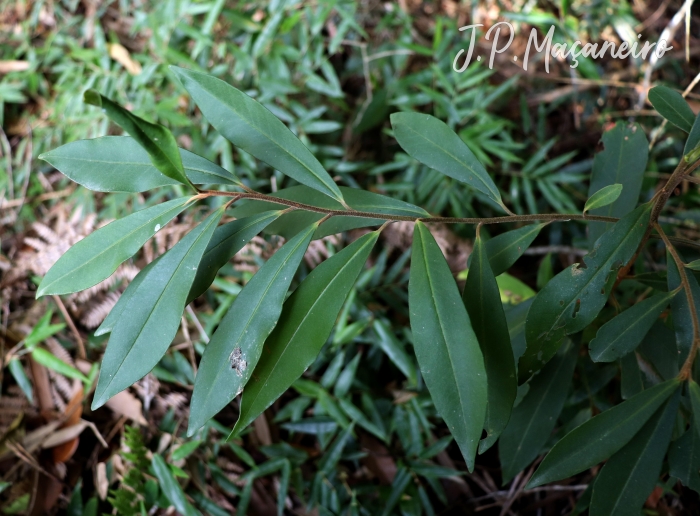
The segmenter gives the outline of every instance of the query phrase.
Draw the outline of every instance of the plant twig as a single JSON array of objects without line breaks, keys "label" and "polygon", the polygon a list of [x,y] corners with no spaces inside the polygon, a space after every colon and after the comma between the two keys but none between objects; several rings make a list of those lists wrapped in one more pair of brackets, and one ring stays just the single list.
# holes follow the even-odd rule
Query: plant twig
[{"label": "plant twig", "polygon": [[691,317],[693,332],[693,340],[690,352],[680,371],[678,378],[683,381],[690,377],[691,369],[700,344],[700,323],[698,320],[694,297],[687,276],[684,264],[674,247],[659,224],[655,222],[655,228],[663,240],[678,269],[682,287],[684,289]]}]

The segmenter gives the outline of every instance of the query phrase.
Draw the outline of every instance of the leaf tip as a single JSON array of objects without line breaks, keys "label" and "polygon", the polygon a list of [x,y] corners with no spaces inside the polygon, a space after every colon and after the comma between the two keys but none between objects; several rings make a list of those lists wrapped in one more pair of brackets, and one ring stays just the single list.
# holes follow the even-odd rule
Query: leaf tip
[{"label": "leaf tip", "polygon": [[83,99],[85,103],[99,107],[102,107],[101,96],[99,93],[91,89],[87,89],[83,95]]}]

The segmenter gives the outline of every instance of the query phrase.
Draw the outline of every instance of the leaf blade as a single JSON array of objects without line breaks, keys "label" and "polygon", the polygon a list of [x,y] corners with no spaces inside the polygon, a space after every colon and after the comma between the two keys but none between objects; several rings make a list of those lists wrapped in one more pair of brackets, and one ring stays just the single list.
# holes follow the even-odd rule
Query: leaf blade
[{"label": "leaf blade", "polygon": [[648,97],[651,104],[664,118],[679,128],[687,133],[691,131],[695,116],[691,108],[681,94],[675,90],[664,86],[657,86],[649,90]]},{"label": "leaf blade", "polygon": [[616,182],[615,184],[609,185],[602,188],[589,197],[585,204],[583,212],[584,214],[588,211],[610,205],[618,199],[623,189],[623,185]]},{"label": "leaf blade", "polygon": [[503,233],[487,241],[485,245],[489,260],[494,276],[498,276],[509,269],[532,243],[547,223],[530,225]]}]

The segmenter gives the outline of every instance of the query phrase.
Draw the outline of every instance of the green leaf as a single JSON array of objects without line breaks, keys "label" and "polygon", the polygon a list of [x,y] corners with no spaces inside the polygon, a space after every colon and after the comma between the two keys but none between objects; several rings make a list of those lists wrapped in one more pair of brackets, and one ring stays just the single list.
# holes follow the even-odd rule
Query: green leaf
[{"label": "green leaf", "polygon": [[99,336],[103,334],[111,332],[125,308],[130,305],[132,299],[138,288],[150,271],[157,263],[162,256],[156,258],[142,269],[138,273],[129,284],[105,319],[95,332],[95,336]]},{"label": "green leaf", "polygon": [[[692,346],[693,340],[693,326],[690,308],[688,303],[687,296],[683,294],[674,297],[671,302],[671,310],[676,340],[676,344],[678,348],[678,363],[681,364],[685,361]],[[667,282],[669,290],[674,290],[681,286],[680,274],[675,261],[667,251]],[[696,310],[700,311],[700,285],[694,274],[686,274],[691,293],[695,302]]]},{"label": "green leaf", "polygon": [[595,362],[611,362],[633,351],[639,344],[674,296],[678,293],[678,289],[668,293],[657,294],[635,305],[618,315],[602,326],[598,331],[595,338],[589,343],[590,358]]},{"label": "green leaf", "polygon": [[400,146],[412,157],[431,168],[472,187],[486,195],[507,212],[499,191],[486,170],[462,139],[442,121],[430,115],[419,113],[400,112],[391,114],[390,119],[395,136]]},{"label": "green leaf", "polygon": [[503,485],[507,484],[515,475],[529,465],[538,455],[548,440],[566,400],[578,355],[578,349],[569,343],[566,347],[531,380],[529,390],[520,404],[513,409],[510,420],[499,441],[499,455],[502,469]]},{"label": "green leaf", "polygon": [[563,337],[582,330],[593,321],[606,302],[618,269],[632,258],[646,230],[651,212],[651,204],[644,204],[619,221],[598,240],[595,247],[583,260],[583,264],[574,264],[555,276],[537,295],[528,313],[526,328],[527,348],[519,363],[518,370],[521,383],[543,366],[551,358],[558,348]]},{"label": "green leaf", "polygon": [[200,513],[189,504],[182,489],[164,459],[158,454],[154,454],[151,463],[153,472],[158,480],[159,486],[168,501],[174,506],[178,513],[187,516],[199,515]]},{"label": "green leaf", "polygon": [[414,349],[422,375],[437,409],[453,435],[465,459],[469,472],[473,471],[475,455],[486,417],[487,393],[487,379],[484,358],[465,307],[460,298],[456,283],[442,253],[430,231],[422,222],[416,222],[414,230],[409,285],[409,301],[410,321],[414,342]]},{"label": "green leaf", "polygon": [[375,319],[372,326],[378,337],[376,343],[395,365],[406,377],[413,386],[417,381],[417,375],[414,363],[396,337],[387,323],[380,319]]},{"label": "green leaf", "polygon": [[316,267],[305,279],[285,303],[277,325],[265,342],[262,354],[242,397],[239,419],[229,437],[233,437],[249,424],[291,386],[313,362],[327,339],[343,304],[379,236],[379,230],[363,236]]},{"label": "green leaf", "polygon": [[183,68],[171,67],[194,100],[206,118],[221,134],[235,145],[297,181],[321,192],[342,203],[344,197],[328,173],[308,149],[283,123],[261,104],[244,93],[223,81],[212,76]]},{"label": "green leaf", "polygon": [[695,116],[691,108],[681,94],[677,91],[664,86],[656,86],[649,91],[648,96],[649,100],[653,106],[663,117],[676,126],[687,133],[691,131]]},{"label": "green leaf", "polygon": [[[633,210],[638,204],[648,157],[648,142],[643,130],[638,124],[630,125],[622,123],[617,123],[614,128],[604,133],[602,137],[603,150],[595,155],[588,192],[589,198],[607,186],[619,184],[623,187],[619,197],[612,203],[602,207],[590,208],[590,214],[595,215],[621,218]],[[613,223],[597,222],[589,222],[589,248],[592,249],[600,236],[612,227]]]},{"label": "green leaf", "polygon": [[688,155],[694,150],[700,146],[700,112],[694,121],[688,137],[686,141],[683,153],[684,155]]},{"label": "green leaf", "polygon": [[134,213],[100,228],[75,244],[52,266],[43,279],[37,291],[37,298],[46,295],[71,293],[89,288],[109,277],[118,267],[123,262],[135,254],[148,240],[171,220],[186,208],[190,198],[178,198]]},{"label": "green leaf", "polygon": [[196,378],[192,397],[188,430],[189,437],[221,410],[243,390],[258,362],[265,340],[276,325],[282,309],[286,294],[316,229],[315,223],[289,241],[266,262],[240,292],[219,325],[204,352]]},{"label": "green leaf", "polygon": [[686,268],[696,271],[700,271],[700,259],[698,259],[686,264],[685,265]]},{"label": "green leaf", "polygon": [[637,355],[634,351],[624,356],[620,359],[621,373],[621,395],[624,401],[631,398],[644,390],[642,382],[641,373],[637,359]]},{"label": "green leaf", "polygon": [[280,216],[281,211],[268,211],[257,215],[236,220],[218,227],[215,231],[209,243],[200,263],[187,300],[187,304],[205,292],[213,282],[219,270],[241,249],[256,235]]},{"label": "green leaf", "polygon": [[12,357],[7,364],[9,370],[16,382],[27,398],[30,404],[34,404],[33,389],[32,383],[27,376],[23,366],[17,357]]},{"label": "green leaf", "polygon": [[635,515],[640,513],[646,500],[658,481],[662,465],[672,434],[680,400],[680,389],[663,407],[660,407],[633,439],[607,461],[595,480],[589,513],[597,516],[616,515]]},{"label": "green leaf", "polygon": [[686,486],[700,493],[700,434],[695,430],[695,426],[692,422],[690,428],[679,438],[671,443],[668,456],[669,462],[669,471],[670,475],[677,478]]},{"label": "green leaf", "polygon": [[[354,210],[419,218],[431,216],[428,212],[412,204],[372,192],[354,188],[340,187],[345,203]],[[309,225],[323,218],[324,214],[300,210],[296,210],[283,215],[266,229],[268,233],[279,234],[288,239]],[[271,196],[327,209],[338,210],[344,209],[340,203],[306,186],[301,185],[277,191]],[[379,219],[337,215],[331,218],[319,227],[313,238],[317,238],[357,228],[382,224],[385,220]],[[265,201],[242,200],[230,213],[237,218],[246,217],[266,211],[280,209],[283,205]]]},{"label": "green leaf", "polygon": [[694,425],[696,431],[700,433],[700,387],[694,380],[690,379],[688,383],[688,388],[691,401],[693,417]]},{"label": "green leaf", "polygon": [[141,282],[130,301],[121,314],[113,329],[103,358],[101,370],[92,405],[93,410],[100,407],[110,398],[147,374],[159,361],[166,352],[177,332],[188,295],[200,261],[208,243],[223,213],[223,207],[214,212],[158,260]]},{"label": "green leaf", "polygon": [[162,174],[183,184],[191,184],[186,176],[175,138],[169,130],[163,126],[145,121],[92,89],[84,92],[84,102],[102,108],[109,118],[130,134],[138,144],[146,150],[153,164]]},{"label": "green leaf", "polygon": [[38,363],[66,377],[79,380],[87,384],[89,380],[85,375],[75,368],[60,359],[47,350],[37,347],[31,350],[32,358]]},{"label": "green leaf", "polygon": [[583,212],[584,214],[588,211],[610,205],[618,199],[623,189],[623,185],[618,183],[606,186],[597,191],[589,198],[585,204]]},{"label": "green leaf", "polygon": [[477,235],[472,252],[468,278],[463,293],[463,301],[482,352],[487,375],[488,399],[485,424],[486,436],[479,444],[479,453],[483,453],[495,443],[508,422],[517,392],[516,370],[507,323],[501,300],[499,289],[489,263],[485,246],[477,230]]},{"label": "green leaf", "polygon": [[584,423],[563,437],[552,449],[542,462],[526,487],[531,488],[569,477],[586,470],[611,456],[621,449],[636,435],[649,419],[672,394],[679,390],[680,382],[674,379],[656,385],[609,409]]},{"label": "green leaf", "polygon": [[[133,138],[126,136],[105,136],[105,137],[72,142],[38,156],[75,182],[93,191],[106,192],[141,192],[163,186],[181,183],[166,176],[155,167],[146,151]],[[178,149],[180,154],[185,173],[190,181],[195,184],[215,184],[234,185],[240,183],[231,173],[206,159],[183,149]]]},{"label": "green leaf", "polygon": [[547,225],[547,222],[542,224],[528,225],[521,228],[503,233],[487,241],[485,246],[493,274],[497,276],[507,271],[527,249],[538,235],[543,227]]}]

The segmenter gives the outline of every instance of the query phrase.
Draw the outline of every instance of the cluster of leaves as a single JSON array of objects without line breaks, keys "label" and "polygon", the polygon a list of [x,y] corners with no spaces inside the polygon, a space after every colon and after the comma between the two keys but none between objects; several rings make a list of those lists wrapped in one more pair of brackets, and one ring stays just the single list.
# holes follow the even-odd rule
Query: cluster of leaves
[{"label": "cluster of leaves", "polygon": [[[689,405],[700,403],[700,388],[690,378],[700,339],[694,299],[698,284],[657,222],[660,212],[674,187],[697,166],[698,122],[680,95],[661,87],[649,96],[660,113],[689,134],[685,155],[669,182],[651,201],[638,205],[647,151],[646,137],[638,126],[618,126],[604,136],[605,149],[594,162],[587,213],[516,216],[506,207],[499,190],[477,158],[448,125],[429,115],[405,112],[391,115],[392,127],[397,141],[413,159],[475,190],[508,215],[494,219],[436,219],[417,206],[366,191],[337,186],[313,154],[276,117],[256,101],[217,78],[190,70],[173,68],[209,122],[234,145],[302,184],[271,195],[256,193],[229,172],[200,157],[177,148],[168,129],[144,121],[91,90],[85,100],[103,107],[108,116],[133,136],[74,142],[42,156],[77,183],[98,191],[142,191],[174,181],[194,190],[194,196],[174,199],[132,214],[91,234],[68,251],[45,276],[36,295],[64,294],[88,288],[108,276],[159,230],[194,202],[222,196],[232,199],[216,209],[172,249],[153,262],[136,277],[97,333],[111,333],[92,404],[94,409],[151,371],[159,362],[176,334],[185,305],[208,289],[220,268],[253,236],[275,222],[289,240],[241,289],[204,350],[194,385],[188,431],[192,435],[242,392],[239,418],[228,439],[235,437],[291,386],[315,398],[328,414],[343,414],[344,430],[333,442],[324,462],[338,460],[356,425],[382,439],[381,419],[368,420],[350,401],[338,400],[299,377],[316,361],[381,232],[390,221],[415,221],[408,293],[413,345],[421,375],[435,406],[459,446],[469,471],[473,471],[477,452],[483,453],[498,441],[505,482],[536,459],[562,411],[582,343],[587,342],[593,362],[620,361],[630,375],[623,402],[582,423],[557,442],[530,481],[530,487],[567,478],[610,458],[591,487],[591,514],[611,514],[641,506],[658,479],[678,414],[677,446],[692,447],[696,438]],[[591,253],[547,281],[535,298],[504,312],[495,276],[511,268],[544,225],[517,229],[485,242],[478,229],[467,281],[462,295],[427,223],[443,220],[450,222],[511,222],[567,219],[590,220]],[[645,290],[643,299],[614,317],[602,312],[617,284],[634,264],[654,227],[668,248],[668,286]],[[286,295],[311,239],[342,231],[381,224],[314,268],[287,299]],[[641,379],[636,350],[655,327],[661,333],[673,326],[677,342],[676,374],[665,372],[657,357],[651,360],[659,375]],[[700,469],[692,455],[670,454],[671,474],[692,487]],[[229,204],[246,199],[234,222],[217,226]],[[291,463],[280,462],[268,467],[289,480]],[[200,190],[194,184],[223,184],[233,190]],[[409,483],[409,471],[396,476],[394,483]],[[396,359],[396,365],[409,376],[408,361]],[[111,165],[98,170],[86,165],[97,160]],[[328,368],[340,376],[344,358]],[[657,320],[670,303],[672,318]],[[625,296],[639,291],[634,286],[620,289]],[[321,474],[331,473],[322,463]]]}]

